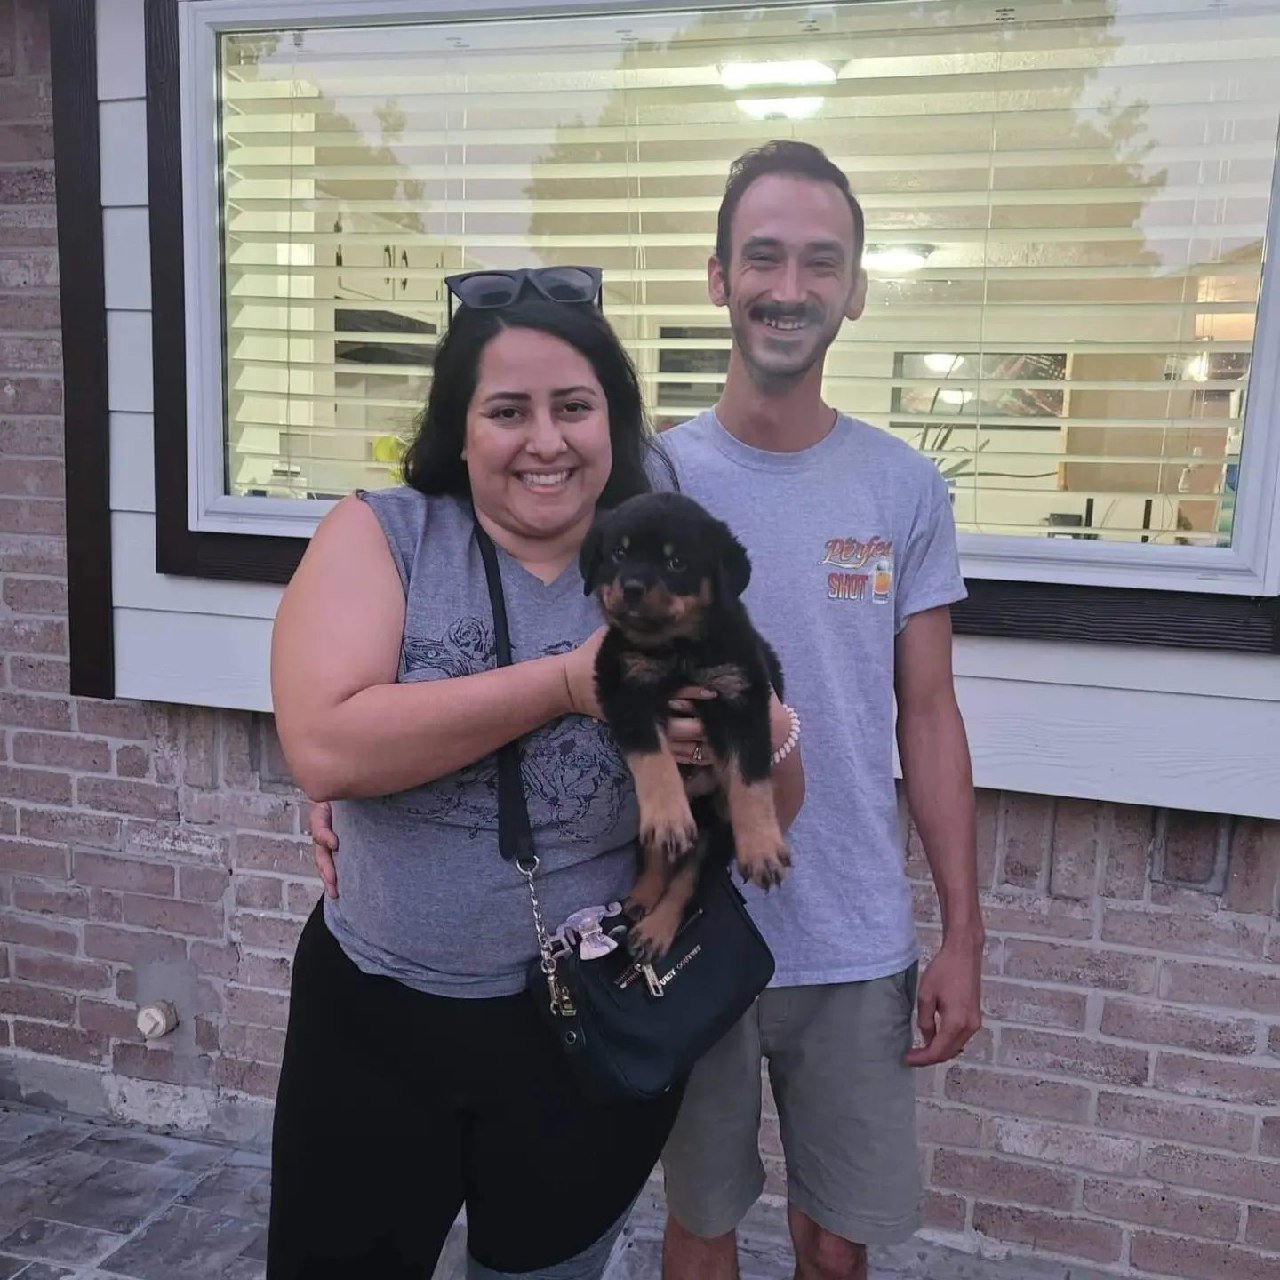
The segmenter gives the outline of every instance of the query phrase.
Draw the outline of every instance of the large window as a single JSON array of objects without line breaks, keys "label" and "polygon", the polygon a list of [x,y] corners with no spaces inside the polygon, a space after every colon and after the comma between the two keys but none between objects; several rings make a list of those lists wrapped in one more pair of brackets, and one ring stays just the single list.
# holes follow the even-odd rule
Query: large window
[{"label": "large window", "polygon": [[1277,329],[1259,307],[1280,120],[1280,0],[1084,0],[1078,3],[868,2],[655,13],[638,4],[613,17],[539,14],[493,21],[432,21],[432,4],[221,3],[187,5],[187,49],[196,63],[184,104],[189,259],[188,299],[201,376],[191,383],[196,528],[296,527],[303,502],[393,482],[446,318],[442,276],[484,266],[590,262],[605,269],[605,310],[637,361],[655,422],[666,427],[715,401],[728,360],[728,327],[706,297],[705,268],[726,167],[741,150],[772,136],[798,136],[820,145],[848,174],[867,211],[870,293],[866,316],[844,330],[827,363],[828,400],[901,436],[933,458],[947,479],[970,567],[992,576],[1260,592],[1275,579],[1265,560],[1275,506]]}]

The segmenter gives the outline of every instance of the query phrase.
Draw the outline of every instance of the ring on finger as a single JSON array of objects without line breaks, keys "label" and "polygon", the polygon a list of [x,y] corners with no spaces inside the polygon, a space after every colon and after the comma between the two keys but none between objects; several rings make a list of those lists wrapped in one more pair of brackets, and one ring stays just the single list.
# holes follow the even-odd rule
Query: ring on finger
[{"label": "ring on finger", "polygon": [[696,765],[702,763],[703,752],[702,751],[702,745],[699,743],[694,746],[692,754],[692,762]]}]

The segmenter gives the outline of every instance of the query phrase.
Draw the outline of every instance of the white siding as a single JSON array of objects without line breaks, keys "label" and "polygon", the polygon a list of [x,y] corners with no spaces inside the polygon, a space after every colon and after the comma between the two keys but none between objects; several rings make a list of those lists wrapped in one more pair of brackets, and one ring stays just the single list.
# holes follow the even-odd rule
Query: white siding
[{"label": "white siding", "polygon": [[[1058,795],[1280,817],[1280,658],[1107,646],[962,639],[956,645],[956,669],[979,785]],[[280,589],[263,585],[176,579],[155,573],[152,410],[142,0],[98,0],[104,221],[110,371],[112,530],[118,696],[269,711],[268,663],[270,628]]]}]

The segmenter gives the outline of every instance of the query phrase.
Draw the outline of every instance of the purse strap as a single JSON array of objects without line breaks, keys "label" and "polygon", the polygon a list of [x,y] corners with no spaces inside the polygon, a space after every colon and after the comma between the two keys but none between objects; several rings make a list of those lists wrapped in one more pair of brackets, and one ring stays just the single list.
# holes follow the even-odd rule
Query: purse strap
[{"label": "purse strap", "polygon": [[[535,869],[538,861],[534,847],[522,779],[519,744],[512,740],[497,750],[499,826],[499,851],[504,860],[515,863],[523,872],[525,864]],[[508,620],[496,552],[491,538],[478,521],[474,524],[476,537],[483,562],[494,627],[496,666],[511,666],[512,659]]]},{"label": "purse strap", "polygon": [[[559,997],[555,976],[556,961],[533,879],[540,862],[534,846],[522,776],[520,750],[517,740],[504,743],[497,751],[499,852],[505,861],[512,862],[526,880],[541,957],[541,967],[548,980],[553,1007]],[[511,666],[512,659],[508,620],[496,551],[492,540],[477,519],[474,523],[475,535],[483,563],[494,626],[496,666]]]}]

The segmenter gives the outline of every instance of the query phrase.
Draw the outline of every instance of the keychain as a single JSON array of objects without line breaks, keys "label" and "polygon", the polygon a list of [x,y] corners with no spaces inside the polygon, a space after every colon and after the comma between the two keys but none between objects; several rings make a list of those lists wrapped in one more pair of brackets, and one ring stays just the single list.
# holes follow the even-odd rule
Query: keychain
[{"label": "keychain", "polygon": [[554,942],[567,950],[577,945],[580,960],[589,960],[601,958],[617,948],[618,942],[604,931],[603,922],[607,918],[621,913],[621,905],[615,902],[602,907],[597,906],[581,909],[568,917],[554,936]]}]

